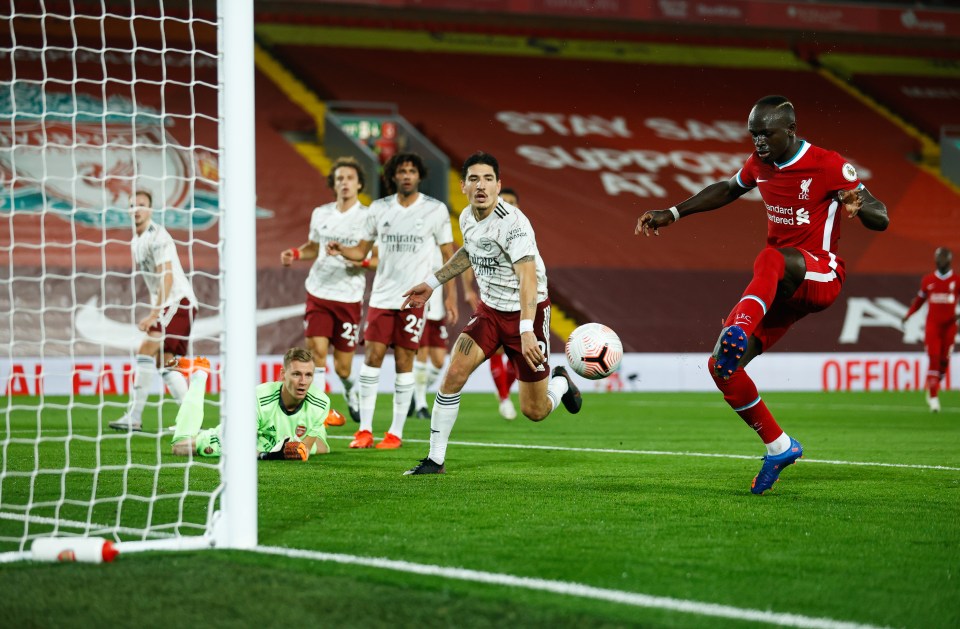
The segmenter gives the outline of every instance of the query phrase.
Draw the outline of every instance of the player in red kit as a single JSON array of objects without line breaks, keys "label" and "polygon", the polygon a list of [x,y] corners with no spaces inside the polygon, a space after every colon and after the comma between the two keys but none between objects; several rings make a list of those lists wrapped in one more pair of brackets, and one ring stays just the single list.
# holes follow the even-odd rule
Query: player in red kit
[{"label": "player in red kit", "polygon": [[960,284],[951,267],[952,261],[952,253],[949,249],[942,247],[935,250],[935,260],[936,270],[922,278],[919,291],[903,319],[904,324],[925,302],[929,303],[925,327],[925,345],[929,361],[926,398],[931,412],[940,412],[939,388],[948,368],[960,320],[957,311],[957,305],[960,300]]},{"label": "player in red kit", "polygon": [[837,254],[841,214],[858,218],[867,229],[884,231],[889,223],[886,206],[871,195],[861,183],[854,167],[837,153],[817,147],[796,136],[797,125],[793,104],[783,96],[767,96],[756,102],[748,117],[748,129],[756,150],[730,180],[711,184],[689,199],[669,209],[645,212],[638,221],[634,234],[650,235],[686,216],[720,208],[758,187],[766,209],[768,230],[766,246],[755,259],[753,278],[727,319],[708,364],[711,375],[729,405],[763,439],[767,452],[761,469],[751,484],[751,492],[761,494],[772,486],[782,470],[802,456],[802,445],[782,430],[766,406],[745,368],[754,357],[771,348],[797,320],[832,305],[845,277],[844,262]]}]

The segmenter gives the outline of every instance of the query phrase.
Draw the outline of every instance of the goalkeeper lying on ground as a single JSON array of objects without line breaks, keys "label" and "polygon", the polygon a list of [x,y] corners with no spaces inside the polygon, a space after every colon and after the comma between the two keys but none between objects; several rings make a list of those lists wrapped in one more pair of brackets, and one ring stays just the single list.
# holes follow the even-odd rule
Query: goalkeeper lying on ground
[{"label": "goalkeeper lying on ground", "polygon": [[[307,460],[310,454],[327,454],[329,450],[324,422],[330,409],[330,401],[326,394],[313,386],[314,364],[311,351],[300,348],[291,348],[284,356],[280,381],[261,384],[256,387],[257,409],[257,447],[259,459]],[[202,431],[204,400],[209,364],[204,368],[199,360],[194,362],[196,369],[190,377],[190,384],[177,415],[172,447],[173,455],[186,456],[220,457],[221,453],[221,425]]]}]

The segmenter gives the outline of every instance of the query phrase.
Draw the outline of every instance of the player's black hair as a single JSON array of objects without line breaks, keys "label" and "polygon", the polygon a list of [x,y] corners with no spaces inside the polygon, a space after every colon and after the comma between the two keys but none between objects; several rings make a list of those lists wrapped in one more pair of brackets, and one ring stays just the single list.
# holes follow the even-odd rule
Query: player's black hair
[{"label": "player's black hair", "polygon": [[359,189],[363,190],[365,186],[365,175],[364,171],[357,160],[352,157],[341,157],[336,160],[331,167],[327,180],[328,185],[331,189],[335,189],[335,174],[337,169],[341,167],[349,167],[355,169],[360,184]]},{"label": "player's black hair", "polygon": [[467,158],[464,163],[461,170],[461,180],[466,181],[467,172],[470,167],[477,164],[482,164],[490,166],[494,171],[496,179],[500,181],[500,174],[499,163],[495,157],[482,151],[478,151]]},{"label": "player's black hair", "polygon": [[520,198],[518,194],[515,189],[511,188],[502,188],[500,192],[500,196],[507,194],[513,195],[516,199],[518,203]]},{"label": "player's black hair", "polygon": [[390,158],[384,166],[383,175],[389,187],[394,188],[393,180],[397,170],[404,163],[411,163],[418,171],[421,181],[427,178],[428,171],[421,157],[417,153],[408,152],[406,153],[399,153]]},{"label": "player's black hair", "polygon": [[758,100],[754,107],[759,107],[768,108],[778,112],[785,116],[787,120],[792,121],[796,120],[795,110],[793,105],[788,98],[778,95],[768,95]]}]

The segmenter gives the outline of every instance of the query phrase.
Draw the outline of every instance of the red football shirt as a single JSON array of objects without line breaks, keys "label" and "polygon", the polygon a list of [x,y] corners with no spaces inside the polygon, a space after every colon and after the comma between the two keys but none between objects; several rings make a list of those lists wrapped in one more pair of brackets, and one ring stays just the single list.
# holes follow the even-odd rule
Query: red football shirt
[{"label": "red football shirt", "polygon": [[921,281],[920,289],[907,314],[909,316],[916,312],[924,302],[928,302],[927,327],[943,324],[951,321],[956,318],[956,308],[960,295],[960,282],[951,268],[944,276],[935,271],[924,276]]},{"label": "red football shirt", "polygon": [[843,262],[837,258],[841,209],[837,199],[837,191],[862,188],[854,166],[837,153],[814,146],[802,140],[797,153],[782,164],[765,164],[753,152],[736,176],[739,186],[748,189],[758,187],[766,208],[768,223],[767,245],[773,247],[792,247],[804,250],[815,256],[829,256],[829,266],[835,270]]}]

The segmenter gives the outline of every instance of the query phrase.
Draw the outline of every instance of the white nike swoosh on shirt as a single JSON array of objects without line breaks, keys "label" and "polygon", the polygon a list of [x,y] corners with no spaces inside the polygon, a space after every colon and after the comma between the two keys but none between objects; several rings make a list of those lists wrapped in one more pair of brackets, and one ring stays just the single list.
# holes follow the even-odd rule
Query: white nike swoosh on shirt
[{"label": "white nike swoosh on shirt", "polygon": [[770,180],[764,179],[757,179],[757,183],[766,182]]},{"label": "white nike swoosh on shirt", "polygon": [[[91,298],[79,309],[76,319],[76,330],[80,338],[99,345],[128,350],[135,350],[140,346],[145,334],[137,328],[135,323],[117,321],[106,316],[101,308],[97,308],[97,298]],[[258,327],[303,315],[305,310],[303,304],[280,307],[256,311],[256,323]],[[192,329],[192,335],[196,338],[215,338],[223,328],[223,323],[220,315],[195,320]]]}]

